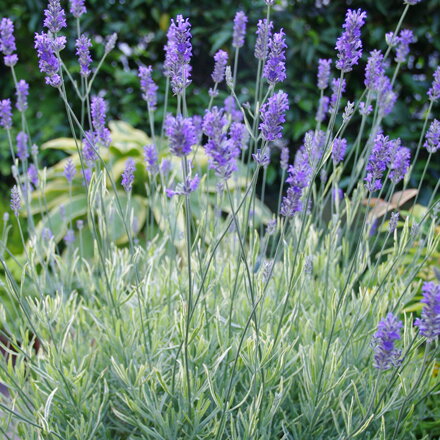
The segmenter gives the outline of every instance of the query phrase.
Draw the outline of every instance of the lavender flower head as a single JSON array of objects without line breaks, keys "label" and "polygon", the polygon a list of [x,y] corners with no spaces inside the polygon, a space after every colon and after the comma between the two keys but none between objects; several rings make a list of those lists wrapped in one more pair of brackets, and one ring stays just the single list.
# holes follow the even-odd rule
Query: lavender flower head
[{"label": "lavender flower head", "polygon": [[367,88],[374,91],[378,90],[380,88],[381,80],[384,74],[385,70],[383,64],[383,55],[380,50],[373,50],[370,54],[367,64],[365,72],[365,79],[364,83]]},{"label": "lavender flower head", "polygon": [[415,40],[412,30],[402,30],[398,38],[398,45],[396,49],[396,54],[395,61],[399,63],[405,62],[408,56],[409,52],[409,44],[413,43]]},{"label": "lavender flower head", "polygon": [[5,65],[12,67],[17,63],[18,59],[17,55],[12,52],[16,52],[16,47],[14,34],[14,26],[12,21],[8,18],[2,18],[0,25],[0,51],[3,52]]},{"label": "lavender flower head", "polygon": [[320,90],[324,90],[328,87],[330,76],[330,72],[332,60],[330,59],[319,59],[318,64],[318,72],[317,79],[318,79],[317,83],[318,87]]},{"label": "lavender flower head", "polygon": [[59,0],[49,0],[47,8],[44,12],[45,18],[44,22],[44,26],[51,32],[55,34],[59,32],[62,28],[67,27],[65,13],[64,9],[61,6]]},{"label": "lavender flower head", "polygon": [[85,132],[85,136],[82,141],[83,146],[82,151],[84,158],[89,165],[94,162],[98,159],[97,148],[98,148],[97,143],[97,139],[95,133],[92,131]]},{"label": "lavender flower head", "polygon": [[241,123],[237,122],[233,122],[230,126],[229,130],[229,134],[230,140],[233,143],[234,147],[240,150],[247,150],[247,143],[249,139],[249,135],[245,125]]},{"label": "lavender flower head", "polygon": [[165,133],[169,140],[169,147],[172,154],[179,157],[183,157],[187,155],[191,152],[191,148],[196,142],[197,138],[193,123],[191,118],[185,118],[180,115],[173,117],[172,115],[168,115],[165,122]]},{"label": "lavender flower head", "polygon": [[389,161],[392,144],[388,137],[381,134],[376,136],[370,157],[366,169],[367,173],[365,179],[367,191],[373,192],[382,188],[382,183],[381,179]]},{"label": "lavender flower head", "polygon": [[259,127],[264,140],[271,141],[282,137],[283,124],[285,121],[285,117],[286,113],[289,108],[287,93],[280,91],[269,98],[267,102],[261,107],[261,123]]},{"label": "lavender flower head", "polygon": [[282,170],[287,170],[288,166],[289,158],[289,148],[287,147],[282,147],[280,157],[280,166]]},{"label": "lavender flower head", "polygon": [[432,342],[440,336],[440,284],[436,284],[433,282],[425,282],[422,289],[423,297],[421,301],[424,305],[420,318],[415,319],[415,325],[419,327],[420,333],[421,335],[426,337],[427,342]]},{"label": "lavender flower head", "polygon": [[66,234],[63,239],[66,245],[69,246],[73,244],[75,240],[75,234],[73,230],[72,229],[68,229]]},{"label": "lavender flower head", "polygon": [[393,367],[397,367],[400,363],[401,350],[395,349],[395,341],[401,339],[400,330],[403,326],[402,322],[397,320],[397,319],[392,313],[388,313],[387,317],[380,321],[378,325],[378,329],[373,338],[372,343],[374,354],[374,361],[373,366],[380,370],[387,370]]},{"label": "lavender flower head", "polygon": [[269,51],[268,58],[264,67],[263,73],[263,77],[266,78],[270,85],[274,85],[275,83],[284,81],[286,78],[286,70],[285,63],[286,59],[285,54],[285,50],[287,46],[285,42],[285,34],[282,28],[278,33],[274,33],[272,37],[269,42]]},{"label": "lavender flower head", "polygon": [[168,159],[162,159],[160,166],[160,170],[161,174],[165,177],[167,177],[170,172],[172,168],[172,165],[170,160]]},{"label": "lavender flower head", "polygon": [[106,43],[104,49],[106,54],[110,53],[114,48],[116,44],[118,37],[117,33],[112,33],[114,34],[111,34]]},{"label": "lavender flower head", "polygon": [[21,200],[19,190],[17,186],[18,185],[14,185],[11,191],[11,195],[10,204],[11,209],[14,213],[17,217],[21,208]]},{"label": "lavender flower head", "polygon": [[184,182],[177,184],[174,189],[170,188],[166,189],[166,193],[168,197],[181,196],[188,196],[197,189],[200,183],[200,177],[196,174],[194,177],[188,176]]},{"label": "lavender flower head", "polygon": [[432,86],[428,91],[428,96],[431,101],[437,101],[440,97],[440,67],[439,65],[434,73],[434,77],[433,81]]},{"label": "lavender flower head", "polygon": [[388,115],[392,110],[397,100],[397,94],[393,91],[392,86],[391,80],[385,75],[383,75],[380,80],[378,92],[377,102],[381,115],[384,116]]},{"label": "lavender flower head", "polygon": [[69,159],[66,163],[65,167],[64,168],[64,176],[69,183],[69,184],[72,183],[73,180],[76,173],[76,169],[72,159]]},{"label": "lavender flower head", "polygon": [[393,184],[397,184],[401,180],[404,178],[409,168],[410,162],[410,151],[408,148],[400,146],[400,140],[399,138],[397,147],[392,153],[390,159],[389,166],[388,164],[390,170],[389,177]]},{"label": "lavender flower head", "polygon": [[421,2],[423,0],[404,0],[404,3],[410,5],[415,5]]},{"label": "lavender flower head", "polygon": [[257,33],[256,31],[257,36],[254,53],[255,57],[260,60],[264,60],[267,56],[268,48],[269,41],[272,35],[273,23],[272,21],[267,22],[267,18],[263,20],[259,20],[257,26]]},{"label": "lavender flower head", "polygon": [[347,146],[347,142],[345,138],[336,138],[333,143],[332,154],[332,158],[335,165],[343,161],[343,160],[345,156]]},{"label": "lavender flower head", "polygon": [[10,129],[12,126],[12,107],[10,99],[5,99],[0,101],[0,126],[1,126],[6,129]]},{"label": "lavender flower head", "polygon": [[87,10],[84,4],[86,2],[83,0],[70,0],[70,11],[72,15],[76,18],[80,18],[81,16],[87,12]]},{"label": "lavender flower head", "polygon": [[105,100],[102,98],[96,96],[92,98],[91,104],[91,108],[92,124],[96,135],[99,142],[106,147],[109,147],[111,143],[110,131],[105,127],[106,121],[107,106]]},{"label": "lavender flower head", "polygon": [[44,33],[39,34],[35,33],[35,47],[39,61],[39,68],[41,72],[46,74],[46,83],[54,87],[59,87],[61,84],[61,78],[58,72],[60,68],[60,64],[56,54],[56,49],[61,50],[64,41],[65,45],[65,37],[59,37],[56,39],[51,38],[48,34]]},{"label": "lavender flower head", "polygon": [[158,173],[159,171],[158,157],[158,153],[155,144],[152,144],[144,146],[144,159],[146,166],[146,168],[148,172],[154,175]]},{"label": "lavender flower head", "polygon": [[440,122],[436,119],[434,119],[430,125],[425,138],[424,148],[425,147],[429,153],[435,153],[440,147]]},{"label": "lavender flower head", "polygon": [[166,76],[170,77],[171,85],[174,94],[181,94],[190,83],[190,77],[191,69],[190,62],[192,54],[191,35],[191,26],[188,19],[183,19],[182,15],[178,15],[176,21],[172,20],[168,33],[168,41],[165,47],[166,54],[164,67]]},{"label": "lavender flower head", "polygon": [[35,165],[33,164],[32,163],[29,167],[27,172],[30,183],[36,188],[38,186],[39,182],[38,171]]},{"label": "lavender flower head", "polygon": [[152,78],[152,66],[144,67],[146,66],[140,66],[138,72],[138,76],[140,80],[140,84],[142,93],[142,97],[147,103],[149,107],[152,111],[156,109],[157,103],[157,93],[158,87],[155,83]]},{"label": "lavender flower head", "polygon": [[20,112],[24,112],[28,107],[27,97],[29,93],[29,86],[27,82],[23,80],[21,80],[17,83],[16,90],[16,96],[17,98],[16,107]]},{"label": "lavender flower head", "polygon": [[20,131],[17,135],[16,139],[17,145],[17,156],[23,161],[29,157],[28,146],[28,137],[26,133],[22,131]]},{"label": "lavender flower head", "polygon": [[257,149],[256,153],[253,153],[252,156],[256,163],[260,166],[266,168],[270,163],[270,149],[268,148],[263,149],[265,150]]},{"label": "lavender flower head", "polygon": [[338,52],[338,60],[335,66],[343,72],[350,72],[353,68],[353,66],[357,64],[362,54],[361,27],[364,25],[367,14],[360,9],[356,11],[349,9],[346,14],[345,22],[343,26],[344,30],[343,34],[337,39],[336,48]]},{"label": "lavender flower head", "polygon": [[397,227],[398,222],[399,218],[399,212],[392,212],[391,215],[389,222],[389,232],[392,233],[394,232]]},{"label": "lavender flower head", "polygon": [[131,191],[134,181],[135,163],[133,159],[129,158],[126,162],[125,168],[122,174],[122,179],[121,183],[127,193]]},{"label": "lavender flower head", "polygon": [[78,56],[78,60],[80,65],[80,73],[82,77],[86,78],[91,74],[90,65],[92,61],[89,48],[92,46],[91,40],[83,33],[76,41],[76,55]]},{"label": "lavender flower head", "polygon": [[219,83],[223,81],[224,79],[225,74],[225,70],[228,60],[228,53],[222,50],[219,50],[214,56],[215,63],[213,72],[211,76],[213,80],[215,83]]},{"label": "lavender flower head", "polygon": [[248,20],[247,16],[245,15],[243,11],[238,11],[235,16],[234,20],[233,33],[233,41],[232,45],[236,48],[241,48],[244,44],[246,32],[246,24]]},{"label": "lavender flower head", "polygon": [[332,93],[330,100],[330,104],[331,111],[334,111],[338,101],[338,94],[339,96],[339,103],[342,97],[342,96],[346,89],[346,80],[343,78],[334,78],[331,83]]}]

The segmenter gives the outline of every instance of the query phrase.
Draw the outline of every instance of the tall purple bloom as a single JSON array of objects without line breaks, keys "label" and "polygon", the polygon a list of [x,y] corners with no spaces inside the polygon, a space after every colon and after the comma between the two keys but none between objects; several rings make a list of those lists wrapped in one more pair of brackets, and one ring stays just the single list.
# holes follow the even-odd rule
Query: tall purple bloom
[{"label": "tall purple bloom", "polygon": [[11,209],[14,213],[17,217],[21,208],[21,199],[19,191],[17,185],[14,185],[11,191],[11,195],[10,204]]},{"label": "tall purple bloom", "polygon": [[16,90],[16,96],[17,98],[16,107],[20,112],[24,112],[28,107],[27,97],[29,93],[29,86],[27,82],[23,80],[21,80],[17,83]]},{"label": "tall purple bloom", "polygon": [[272,21],[267,22],[267,18],[263,20],[259,20],[257,26],[257,37],[255,47],[254,54],[257,59],[263,60],[267,57],[268,47],[269,41],[272,35],[273,23]]},{"label": "tall purple bloom", "polygon": [[347,146],[347,142],[345,138],[336,138],[333,143],[332,154],[332,158],[335,165],[339,163],[344,159],[346,151]]},{"label": "tall purple bloom", "polygon": [[225,74],[225,70],[228,60],[228,53],[222,50],[219,50],[214,56],[215,63],[213,72],[211,76],[212,76],[212,78],[215,83],[219,83],[223,81]]},{"label": "tall purple bloom", "polygon": [[380,80],[378,92],[377,102],[379,109],[380,113],[384,116],[388,115],[392,110],[397,100],[397,94],[393,91],[392,86],[391,80],[385,75],[383,75]]},{"label": "tall purple bloom", "polygon": [[147,171],[154,175],[158,173],[159,172],[158,153],[155,144],[152,144],[144,146],[144,159],[146,166]]},{"label": "tall purple bloom", "polygon": [[109,147],[111,143],[110,131],[105,127],[106,121],[107,106],[105,100],[101,97],[96,96],[92,98],[91,104],[91,108],[92,124],[96,135],[99,142],[106,147]]},{"label": "tall purple bloom", "polygon": [[330,59],[319,59],[318,64],[317,84],[319,89],[321,90],[325,90],[328,86],[330,77],[330,72],[332,60]]},{"label": "tall purple bloom", "polygon": [[168,197],[179,196],[188,196],[197,189],[200,183],[200,177],[196,174],[194,177],[188,176],[184,182],[177,184],[174,189],[170,188],[166,189],[166,193]]},{"label": "tall purple bloom", "polygon": [[28,137],[26,133],[22,131],[20,131],[17,135],[16,139],[17,145],[17,155],[19,159],[24,160],[28,158],[29,157],[28,146]]},{"label": "tall purple bloom", "polygon": [[431,87],[428,91],[428,97],[429,97],[431,101],[437,101],[440,97],[440,67],[439,65],[434,73],[434,77],[433,82]]},{"label": "tall purple bloom", "polygon": [[69,159],[66,163],[65,167],[64,168],[64,176],[69,183],[71,183],[76,173],[76,169],[72,159]]},{"label": "tall purple bloom", "polygon": [[399,212],[392,212],[391,215],[389,222],[389,232],[392,233],[394,232],[397,227],[398,222],[399,218]]},{"label": "tall purple bloom", "polygon": [[146,66],[140,66],[138,72],[138,76],[140,80],[141,89],[142,93],[142,97],[147,103],[150,109],[155,111],[157,103],[157,93],[158,87],[155,83],[152,78],[152,66],[144,67]]},{"label": "tall purple bloom", "polygon": [[427,132],[425,139],[424,147],[426,148],[429,153],[435,153],[440,147],[440,122],[436,119],[434,119],[431,124]]},{"label": "tall purple bloom", "polygon": [[124,188],[126,192],[130,192],[132,188],[134,181],[135,163],[133,159],[129,158],[126,162],[125,168],[122,174],[122,179],[121,183]]},{"label": "tall purple bloom", "polygon": [[5,99],[0,101],[0,126],[1,126],[6,129],[10,129],[12,126],[12,107],[10,99]]},{"label": "tall purple bloom", "polygon": [[398,44],[396,50],[396,54],[395,61],[399,63],[405,62],[407,57],[409,53],[409,45],[415,41],[413,33],[411,30],[402,30],[398,38]]},{"label": "tall purple bloom", "polygon": [[90,65],[92,61],[89,48],[92,46],[91,40],[83,33],[76,41],[76,55],[78,56],[78,60],[80,65],[80,75],[86,78],[91,74]]},{"label": "tall purple bloom", "polygon": [[0,51],[3,52],[5,65],[13,67],[17,63],[18,59],[17,55],[12,52],[16,52],[16,47],[14,33],[14,26],[12,21],[8,18],[2,18],[0,25]]},{"label": "tall purple bloom", "polygon": [[269,52],[267,60],[264,69],[263,73],[263,77],[266,78],[269,83],[273,85],[275,83],[284,81],[286,77],[286,68],[285,63],[286,59],[285,54],[285,50],[287,46],[285,42],[285,34],[282,28],[278,33],[274,33],[272,37],[269,42]]},{"label": "tall purple bloom", "polygon": [[[60,68],[60,64],[55,52],[56,47],[59,48],[59,44],[46,33],[40,33],[42,34],[35,33],[35,49],[37,49],[37,53],[39,60],[39,68],[41,72],[46,74],[46,83],[54,87],[59,87],[61,84],[61,78],[58,72]],[[57,41],[62,43],[62,40]]]},{"label": "tall purple bloom", "polygon": [[170,77],[171,85],[172,89],[175,94],[180,94],[190,83],[190,77],[191,69],[190,62],[192,54],[191,35],[191,26],[188,19],[183,19],[182,15],[178,15],[176,21],[172,20],[168,33],[168,41],[165,47],[166,54],[165,59],[165,74]]},{"label": "tall purple bloom", "polygon": [[203,123],[203,131],[208,137],[208,141],[205,146],[205,150],[209,158],[209,167],[214,170],[218,176],[226,180],[230,178],[232,174],[237,168],[236,159],[241,152],[235,142],[227,138],[227,126],[228,122],[223,109],[219,109],[214,106],[211,110],[206,112]]},{"label": "tall purple bloom", "polygon": [[365,72],[365,79],[364,83],[367,88],[375,91],[379,89],[381,82],[383,76],[385,71],[383,64],[383,56],[380,50],[373,50],[370,54],[367,64]]},{"label": "tall purple bloom", "polygon": [[382,181],[381,181],[384,172],[390,159],[391,150],[393,146],[393,142],[386,136],[380,134],[376,136],[370,157],[366,169],[367,173],[365,179],[367,191],[373,192],[382,188]]},{"label": "tall purple bloom", "polygon": [[33,164],[32,163],[29,167],[27,172],[29,180],[35,188],[37,187],[39,182],[38,171],[35,165]]},{"label": "tall purple bloom", "polygon": [[248,19],[243,11],[238,11],[235,16],[234,20],[233,33],[233,41],[232,45],[237,48],[241,48],[244,44],[246,32],[246,24]]},{"label": "tall purple bloom", "polygon": [[280,157],[280,166],[282,170],[287,170],[288,166],[289,158],[289,148],[287,147],[282,147]]},{"label": "tall purple bloom", "polygon": [[374,335],[372,342],[374,353],[374,361],[373,366],[378,369],[383,370],[387,370],[393,367],[397,367],[400,363],[401,350],[395,349],[395,341],[401,339],[400,330],[403,326],[402,322],[398,320],[392,313],[389,313],[384,319],[379,322],[377,331]]},{"label": "tall purple bloom", "polygon": [[185,118],[180,115],[174,117],[169,114],[165,122],[165,133],[169,140],[169,147],[172,154],[176,156],[181,157],[188,155],[191,151],[191,147],[195,144],[197,139],[193,123],[191,118]]},{"label": "tall purple bloom", "polygon": [[87,10],[84,4],[86,2],[83,0],[70,0],[70,11],[72,15],[76,18],[80,17],[87,12]]},{"label": "tall purple bloom", "polygon": [[341,100],[342,96],[346,89],[346,80],[342,78],[334,78],[331,83],[332,93],[330,100],[330,107],[334,110],[338,100],[338,94],[339,96],[339,101]]},{"label": "tall purple bloom", "polygon": [[408,148],[400,146],[400,140],[398,140],[397,146],[394,151],[392,151],[390,159],[389,166],[390,171],[389,176],[390,180],[395,184],[404,178],[409,168],[410,162],[410,151]]},{"label": "tall purple bloom", "polygon": [[432,342],[440,336],[440,284],[436,284],[433,282],[425,282],[422,289],[423,297],[421,301],[424,305],[420,318],[415,319],[415,325],[419,327],[420,333],[421,335],[426,337],[428,342]]},{"label": "tall purple bloom", "polygon": [[67,26],[66,22],[65,11],[61,6],[59,0],[49,0],[47,8],[44,12],[45,18],[44,22],[44,26],[51,32],[55,34],[59,32],[63,28]]},{"label": "tall purple bloom", "polygon": [[86,131],[82,142],[83,146],[82,152],[85,160],[89,165],[94,162],[98,159],[97,148],[98,150],[97,139],[96,134],[92,131]]},{"label": "tall purple bloom", "polygon": [[283,124],[285,121],[285,117],[286,113],[289,108],[287,93],[280,91],[268,99],[267,103],[264,104],[261,109],[261,123],[259,127],[260,128],[263,139],[267,141],[271,141],[282,137]]},{"label": "tall purple bloom", "polygon": [[364,25],[367,14],[360,9],[356,11],[349,9],[346,14],[345,22],[343,26],[344,30],[343,34],[337,39],[336,48],[338,52],[338,60],[335,66],[343,72],[350,72],[353,68],[353,66],[357,64],[362,54],[361,27]]}]

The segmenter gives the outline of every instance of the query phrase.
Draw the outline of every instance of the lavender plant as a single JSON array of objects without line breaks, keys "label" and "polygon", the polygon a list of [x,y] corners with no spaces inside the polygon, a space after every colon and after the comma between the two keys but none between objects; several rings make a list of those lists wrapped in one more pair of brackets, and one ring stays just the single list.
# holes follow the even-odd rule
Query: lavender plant
[{"label": "lavender plant", "polygon": [[[70,1],[70,16],[58,0],[49,0],[42,24],[48,31],[35,34],[35,47],[45,84],[58,90],[73,138],[50,141],[42,147],[64,149],[67,157],[50,169],[43,167],[32,141],[32,126],[26,99],[33,97],[25,80],[17,78],[14,68],[18,61],[11,19],[3,18],[0,25],[0,47],[16,88],[16,96],[0,100],[0,125],[6,132],[13,158],[10,208],[14,216],[4,213],[0,246],[1,286],[10,303],[2,307],[0,380],[8,390],[0,399],[0,430],[6,438],[41,439],[275,439],[430,438],[437,434],[439,416],[437,363],[440,331],[439,285],[431,263],[440,257],[438,184],[427,206],[403,204],[419,190],[407,187],[421,148],[426,148],[433,160],[439,148],[439,123],[433,116],[440,94],[438,68],[427,94],[428,109],[415,153],[386,134],[384,120],[394,110],[399,67],[407,59],[413,39],[411,30],[401,30],[407,11],[419,1],[404,1],[401,20],[379,48],[370,48],[364,60],[361,30],[368,16],[364,10],[348,10],[333,60],[318,60],[317,87],[321,92],[314,129],[307,132],[295,155],[290,155],[284,128],[294,99],[278,87],[286,78],[286,44],[284,31],[270,20],[273,1],[265,0],[265,18],[251,24],[243,10],[234,15],[231,43],[215,53],[209,107],[190,115],[185,98],[191,87],[192,40],[190,19],[179,15],[170,22],[162,72],[168,78],[163,102],[151,67],[139,66],[139,99],[146,101],[145,133],[119,121],[108,121],[105,95],[94,87],[94,80],[117,39],[115,34],[106,41],[102,59],[94,60],[94,44],[81,27],[87,9],[84,0]],[[257,65],[253,102],[245,102],[236,77],[249,30],[255,26],[257,35],[254,51]],[[268,164],[279,157],[283,179],[275,211],[270,217],[264,203]],[[352,69],[365,63],[365,89],[349,101],[343,96]],[[79,67],[76,77],[62,60],[63,51],[75,46]],[[18,228],[24,254],[12,254],[10,228]],[[78,39],[69,46],[62,29],[77,25]],[[20,118],[13,118],[13,100]]]}]

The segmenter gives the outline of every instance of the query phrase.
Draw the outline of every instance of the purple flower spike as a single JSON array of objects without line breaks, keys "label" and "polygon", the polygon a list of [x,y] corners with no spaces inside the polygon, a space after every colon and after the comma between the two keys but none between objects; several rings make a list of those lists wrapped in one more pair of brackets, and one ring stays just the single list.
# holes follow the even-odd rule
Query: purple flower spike
[{"label": "purple flower spike", "polygon": [[405,62],[408,56],[409,52],[409,44],[413,43],[415,40],[412,30],[402,30],[398,38],[398,45],[396,49],[396,54],[395,61],[399,63]]},{"label": "purple flower spike", "polygon": [[391,81],[386,75],[383,75],[382,79],[381,77],[378,93],[378,101],[377,101],[379,109],[383,116],[388,115],[392,110],[397,100],[397,94],[393,91]]},{"label": "purple flower spike", "polygon": [[235,16],[234,20],[233,33],[233,41],[232,45],[236,48],[240,48],[244,45],[246,32],[246,26],[248,19],[243,11],[238,11]]},{"label": "purple flower spike", "polygon": [[343,72],[350,72],[357,63],[362,55],[361,27],[364,25],[367,14],[360,9],[356,11],[349,9],[346,14],[346,18],[343,26],[344,30],[343,34],[337,39],[336,48],[338,52],[338,60],[335,66]]},{"label": "purple flower spike", "polygon": [[285,54],[285,50],[287,46],[285,42],[285,34],[282,28],[279,32],[274,34],[269,43],[269,53],[263,73],[263,77],[266,78],[270,85],[274,85],[275,83],[284,81],[286,78],[286,70],[285,63],[286,59]]},{"label": "purple flower spike", "polygon": [[5,65],[13,67],[17,63],[18,59],[17,55],[12,52],[16,52],[16,47],[14,33],[14,26],[12,21],[8,18],[2,18],[0,25],[0,52],[3,52]]},{"label": "purple flower spike", "polygon": [[367,64],[365,72],[365,79],[364,83],[367,88],[371,90],[376,91],[380,88],[381,83],[385,70],[383,64],[383,56],[380,50],[373,50],[370,54]]},{"label": "purple flower spike", "polygon": [[1,126],[6,129],[10,129],[12,126],[12,107],[10,99],[5,99],[0,101],[0,126]]},{"label": "purple flower spike", "polygon": [[11,209],[14,213],[17,217],[21,208],[21,199],[18,187],[14,185],[11,191],[11,195],[10,204]]},{"label": "purple flower spike", "polygon": [[81,16],[87,12],[87,10],[84,4],[84,0],[70,0],[70,11],[72,15],[76,18],[80,18]]},{"label": "purple flower spike", "polygon": [[155,83],[152,78],[152,66],[145,67],[140,65],[138,72],[138,76],[140,80],[141,89],[142,93],[142,97],[147,103],[149,107],[152,111],[156,109],[157,101],[157,93],[158,87]]},{"label": "purple flower spike", "polygon": [[82,142],[83,144],[83,154],[84,158],[89,165],[94,162],[98,159],[97,149],[98,149],[96,134],[90,130],[85,133],[85,137]]},{"label": "purple flower spike", "polygon": [[417,318],[415,321],[415,325],[419,327],[420,333],[421,335],[426,337],[428,343],[432,342],[440,336],[440,284],[436,284],[433,282],[425,282],[422,289],[423,294],[423,298],[421,301],[424,305],[421,315],[421,319]]},{"label": "purple flower spike", "polygon": [[212,74],[212,78],[215,83],[221,83],[224,79],[226,66],[228,61],[228,53],[222,50],[220,50],[215,54],[214,59],[215,61],[214,70]]},{"label": "purple flower spike", "polygon": [[90,65],[92,61],[89,48],[92,46],[91,40],[83,33],[76,41],[76,55],[78,56],[78,60],[80,65],[80,73],[82,77],[86,78],[91,74]]},{"label": "purple flower spike", "polygon": [[169,115],[166,120],[165,128],[165,132],[169,140],[169,147],[172,154],[176,156],[181,157],[188,155],[191,151],[191,147],[196,143],[197,139],[193,123],[191,118],[185,118],[180,115],[176,117]]},{"label": "purple flower spike", "polygon": [[66,179],[69,183],[73,183],[72,182],[76,173],[76,169],[72,159],[69,159],[66,163],[65,167],[64,168],[64,175]]},{"label": "purple flower spike", "polygon": [[23,161],[29,157],[28,146],[28,137],[26,133],[21,131],[22,132],[19,132],[16,138],[17,146],[17,156]]},{"label": "purple flower spike", "polygon": [[260,150],[262,149],[257,149],[256,153],[252,154],[252,156],[256,163],[262,167],[266,168],[270,163],[270,150],[266,147],[264,151]]},{"label": "purple flower spike", "polygon": [[190,62],[192,54],[191,35],[191,26],[188,19],[183,19],[182,15],[178,15],[176,21],[172,20],[168,33],[168,41],[165,47],[166,54],[164,66],[166,75],[170,77],[171,85],[174,94],[181,94],[190,83],[190,79],[191,69]]},{"label": "purple flower spike", "polygon": [[404,0],[404,3],[407,4],[411,5],[415,5],[421,2],[423,0]]},{"label": "purple flower spike", "polygon": [[144,159],[146,166],[147,171],[154,175],[158,173],[159,171],[158,157],[158,153],[155,144],[151,144],[149,145],[144,146]]},{"label": "purple flower spike", "polygon": [[371,154],[366,169],[367,173],[365,178],[367,191],[373,192],[382,188],[382,181],[381,181],[384,172],[390,159],[390,154],[392,149],[393,143],[388,137],[381,134],[379,134],[375,139]]},{"label": "purple flower spike", "polygon": [[399,218],[399,213],[397,212],[392,212],[391,215],[389,222],[389,232],[392,233],[394,232],[397,227],[398,222]]},{"label": "purple flower spike", "polygon": [[230,141],[233,143],[234,147],[240,150],[247,150],[247,144],[249,137],[246,127],[244,124],[237,122],[233,122],[229,129],[229,133]]},{"label": "purple flower spike", "polygon": [[267,141],[271,141],[282,137],[283,124],[285,121],[285,115],[289,107],[287,93],[280,91],[268,99],[267,103],[262,106],[261,111],[261,123],[259,127],[260,128],[263,139]]},{"label": "purple flower spike", "polygon": [[392,367],[396,367],[400,365],[401,350],[395,349],[395,341],[401,339],[400,330],[403,326],[402,322],[397,320],[397,319],[392,313],[388,313],[387,317],[380,321],[378,325],[378,329],[373,338],[372,343],[374,354],[374,361],[373,366],[380,370],[387,370]]},{"label": "purple flower spike", "polygon": [[97,139],[100,143],[106,147],[109,147],[111,143],[110,131],[105,127],[106,121],[107,106],[105,101],[103,98],[94,96],[92,99],[91,104],[91,109],[92,123]]},{"label": "purple flower spike", "polygon": [[272,35],[273,23],[272,21],[267,22],[267,18],[263,20],[259,20],[257,26],[257,36],[254,53],[255,57],[260,60],[264,60],[267,56],[269,41]]},{"label": "purple flower spike", "polygon": [[346,139],[342,138],[336,138],[333,143],[332,154],[333,161],[335,165],[343,161],[343,160],[345,156],[347,146],[347,142]]},{"label": "purple flower spike", "polygon": [[31,164],[28,169],[28,172],[27,172],[29,180],[35,188],[37,187],[39,182],[38,171],[34,164]]},{"label": "purple flower spike", "polygon": [[44,13],[45,16],[44,25],[49,31],[55,34],[59,32],[62,28],[67,27],[65,14],[64,10],[61,6],[59,0],[49,0],[48,6]]},{"label": "purple flower spike", "polygon": [[130,192],[132,188],[134,181],[135,163],[133,159],[129,158],[126,162],[125,168],[123,173],[122,174],[122,179],[121,183],[124,188],[126,192]]},{"label": "purple flower spike", "polygon": [[29,86],[27,82],[23,80],[21,80],[17,83],[16,90],[16,96],[17,98],[16,107],[20,112],[24,112],[28,107],[27,97],[29,93]]},{"label": "purple flower spike", "polygon": [[46,33],[36,34],[35,35],[35,48],[37,51],[37,55],[39,59],[39,68],[41,72],[46,74],[46,83],[54,87],[59,87],[61,84],[61,78],[58,72],[60,68],[60,64],[56,54],[56,49],[61,50],[65,41],[65,37],[60,37],[54,40]]},{"label": "purple flower spike", "polygon": [[437,101],[440,97],[440,66],[438,66],[434,74],[434,77],[432,85],[428,92],[428,96],[432,102]]},{"label": "purple flower spike", "polygon": [[318,81],[317,83],[318,87],[320,90],[324,90],[328,87],[330,76],[330,72],[332,60],[330,59],[319,59],[318,64],[318,73],[317,77]]},{"label": "purple flower spike", "polygon": [[339,101],[340,101],[346,89],[346,80],[344,79],[338,78],[334,78],[331,85],[332,89],[332,95],[330,99],[330,108],[334,110],[337,103],[338,93],[339,95]]},{"label": "purple flower spike", "polygon": [[408,148],[400,146],[400,140],[396,143],[398,144],[397,148],[392,152],[389,165],[390,172],[389,177],[392,182],[396,184],[404,178],[409,168],[410,162],[410,151]]},{"label": "purple flower spike", "polygon": [[424,144],[425,149],[426,148],[429,153],[435,153],[440,147],[440,122],[436,119],[434,119],[431,124],[429,128],[425,138],[426,140]]},{"label": "purple flower spike", "polygon": [[288,166],[289,158],[289,148],[287,147],[283,147],[281,151],[280,158],[280,166],[282,170],[287,170]]},{"label": "purple flower spike", "polygon": [[63,239],[66,245],[69,246],[73,244],[75,240],[75,234],[73,230],[72,229],[68,229],[66,234]]},{"label": "purple flower spike", "polygon": [[193,177],[188,177],[184,182],[177,185],[175,189],[166,189],[166,193],[168,197],[179,196],[189,196],[192,192],[196,191],[200,183],[200,178],[197,174]]}]

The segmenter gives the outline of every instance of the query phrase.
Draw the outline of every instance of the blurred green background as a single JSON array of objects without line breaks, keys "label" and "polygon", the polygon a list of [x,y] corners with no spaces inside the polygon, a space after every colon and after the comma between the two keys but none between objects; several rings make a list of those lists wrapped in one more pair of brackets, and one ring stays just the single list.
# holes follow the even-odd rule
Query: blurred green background
[{"label": "blurred green background", "polygon": [[[102,92],[109,103],[111,118],[121,119],[147,131],[146,108],[140,97],[136,73],[138,64],[152,64],[155,68],[154,76],[164,91],[164,80],[161,70],[166,33],[170,18],[179,13],[189,17],[193,27],[193,84],[189,90],[189,105],[191,114],[202,114],[208,102],[207,88],[211,86],[212,55],[220,48],[231,52],[232,21],[236,11],[242,8],[249,17],[247,44],[246,49],[240,51],[239,81],[241,97],[245,102],[253,88],[256,63],[253,53],[256,23],[265,14],[264,1],[197,0],[165,0],[160,2],[151,0],[86,0],[88,12],[82,19],[82,27],[92,37],[95,60],[102,55],[102,40],[115,31],[119,34],[118,45],[109,58],[94,85],[94,93]],[[403,0],[331,0],[329,6],[317,7],[314,0],[293,1],[277,0],[272,16],[276,29],[282,27],[286,31],[288,46],[287,58],[288,79],[282,87],[288,92],[291,105],[285,137],[292,152],[300,145],[303,134],[314,125],[318,93],[315,83],[317,59],[335,57],[334,45],[343,24],[346,8],[364,8],[368,14],[367,23],[363,30],[364,56],[359,68],[349,74],[346,97],[351,100],[360,95],[367,52],[376,48],[385,49],[384,34],[394,29],[403,9]],[[384,131],[392,137],[400,136],[408,147],[415,148],[421,128],[423,114],[426,109],[426,93],[440,57],[440,0],[426,0],[411,8],[403,26],[412,30],[417,37],[417,42],[411,46],[411,54],[408,65],[402,67],[396,86],[399,94],[399,102],[384,123]],[[18,78],[26,79],[30,84],[30,107],[27,113],[34,142],[38,144],[56,137],[69,135],[69,129],[62,104],[55,90],[44,85],[44,78],[39,72],[33,44],[33,33],[41,30],[45,0],[1,0],[0,15],[11,17],[15,23],[19,60],[17,67]],[[76,30],[73,17],[68,13],[68,29],[64,31],[69,40],[69,46],[61,55],[73,71],[78,71],[74,53]],[[9,152],[5,134],[2,130],[0,134],[0,168],[1,182],[6,185],[11,184]],[[421,201],[426,200],[440,175],[440,161],[438,157],[431,164]],[[14,93],[11,76],[5,67],[1,66],[0,98],[12,97]],[[279,182],[278,165],[269,168],[268,182],[275,187]],[[62,153],[49,152],[43,158],[43,163],[50,164],[59,159]],[[417,179],[425,163],[426,156],[422,154],[412,178]],[[434,108],[434,116],[440,117],[440,105]],[[347,133],[349,140],[354,139],[356,132]],[[62,1],[62,5],[67,8],[67,1]],[[159,121],[162,112],[156,112]]]}]

